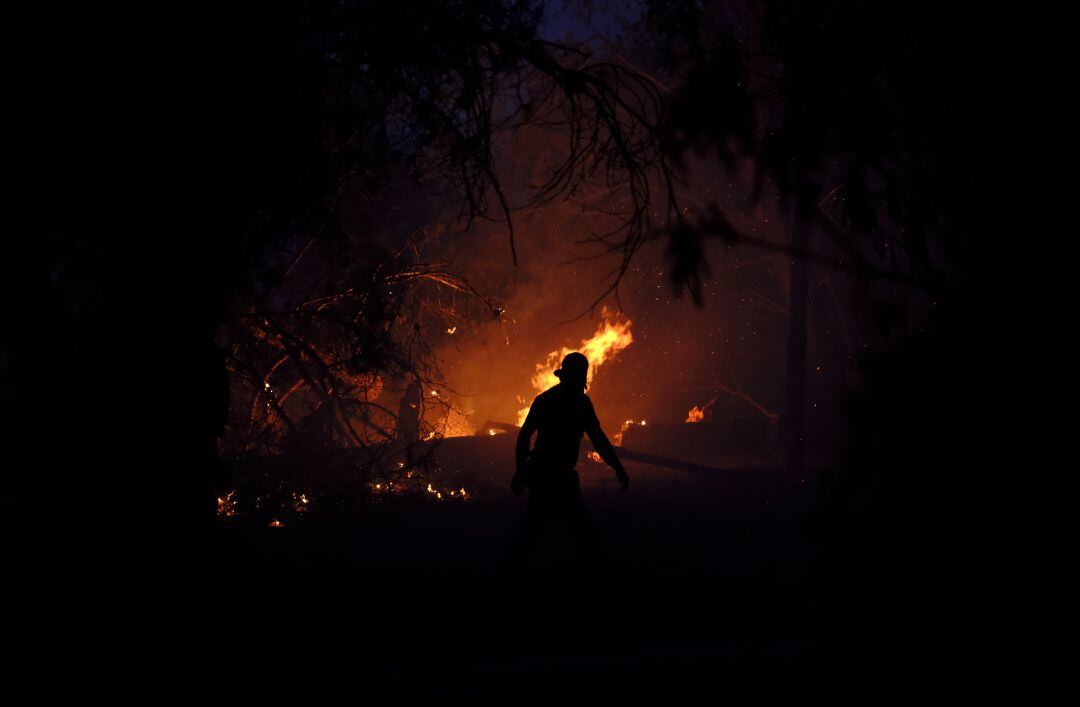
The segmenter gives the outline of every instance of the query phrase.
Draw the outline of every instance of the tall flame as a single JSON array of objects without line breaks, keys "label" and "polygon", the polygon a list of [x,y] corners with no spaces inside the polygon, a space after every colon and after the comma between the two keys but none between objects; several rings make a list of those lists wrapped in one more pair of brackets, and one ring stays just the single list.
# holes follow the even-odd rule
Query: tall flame
[{"label": "tall flame", "polygon": [[[597,370],[606,362],[611,360],[619,353],[633,342],[631,329],[632,321],[604,308],[602,312],[603,321],[592,337],[582,340],[580,346],[576,349],[564,347],[549,353],[543,362],[536,365],[536,371],[531,382],[535,392],[540,393],[557,384],[559,380],[554,374],[566,354],[577,351],[585,355],[590,362],[586,384],[591,384]],[[518,411],[517,425],[522,425],[531,407],[528,406]]]}]

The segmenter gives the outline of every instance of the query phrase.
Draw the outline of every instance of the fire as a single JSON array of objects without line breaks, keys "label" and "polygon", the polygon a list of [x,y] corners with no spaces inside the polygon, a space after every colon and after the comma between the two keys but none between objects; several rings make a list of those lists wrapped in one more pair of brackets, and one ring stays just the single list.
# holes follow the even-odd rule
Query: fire
[{"label": "fire", "polygon": [[688,423],[694,423],[702,421],[704,418],[704,410],[695,405],[688,411],[688,415],[684,422]]},{"label": "fire", "polygon": [[223,516],[227,517],[235,515],[237,502],[236,499],[236,494],[234,490],[229,490],[224,497],[217,497],[217,509],[219,516]]},{"label": "fire", "polygon": [[[465,501],[469,500],[473,496],[463,487],[456,488],[449,486],[443,486],[430,482],[420,481],[419,484],[398,481],[384,482],[369,482],[369,487],[378,496],[390,494],[407,496],[417,493],[424,494],[437,501],[441,501],[448,497]],[[412,478],[411,472],[406,474],[406,478]]]},{"label": "fire", "polygon": [[644,419],[638,421],[631,419],[624,420],[624,422],[618,432],[612,436],[612,441],[615,446],[621,446],[624,434],[629,428],[635,425],[646,426],[648,422]]},{"label": "fire", "polygon": [[[429,441],[451,437],[461,437],[472,436],[475,431],[474,426],[469,422],[468,418],[472,411],[462,410],[448,404],[444,406],[435,406],[429,409],[425,415],[424,428],[429,430],[423,437],[424,441]],[[446,396],[433,390],[432,395],[443,401],[447,400]]]},{"label": "fire", "polygon": [[[592,337],[582,340],[581,345],[576,349],[564,347],[549,353],[543,362],[536,365],[536,371],[531,382],[535,392],[540,393],[557,384],[559,380],[554,374],[565,355],[576,350],[585,355],[590,364],[588,373],[587,384],[591,384],[596,372],[605,362],[610,361],[633,342],[631,329],[632,321],[610,311],[605,308],[602,312],[603,321]],[[517,425],[522,425],[529,410],[529,405],[518,412]]]}]

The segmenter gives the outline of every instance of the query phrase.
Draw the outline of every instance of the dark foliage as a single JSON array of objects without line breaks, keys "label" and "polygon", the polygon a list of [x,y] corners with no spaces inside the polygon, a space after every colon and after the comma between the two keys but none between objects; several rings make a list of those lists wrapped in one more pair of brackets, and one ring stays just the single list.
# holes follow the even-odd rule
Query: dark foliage
[{"label": "dark foliage", "polygon": [[[696,297],[703,274],[705,238],[740,239],[720,212],[689,223],[674,203],[671,164],[694,150],[753,165],[760,190],[773,183],[812,229],[845,247],[860,279],[904,284],[906,295],[880,300],[874,351],[863,360],[864,385],[852,401],[850,457],[823,480],[832,505],[815,523],[831,552],[838,622],[835,670],[858,672],[871,687],[852,702],[962,701],[1000,686],[988,675],[1025,690],[1063,655],[1058,631],[1072,521],[1061,451],[1072,393],[1065,367],[1069,247],[1064,244],[1071,184],[1066,99],[1067,23],[1048,9],[1015,5],[828,2],[651,2],[647,17],[661,62],[681,83],[667,101],[639,74],[537,37],[539,2],[347,2],[19,5],[5,21],[7,127],[4,136],[1,387],[10,515],[15,567],[28,568],[22,589],[27,656],[64,650],[61,685],[51,663],[35,683],[54,686],[65,701],[126,691],[145,701],[183,686],[199,694],[198,668],[182,661],[204,637],[200,557],[212,523],[215,443],[224,422],[223,356],[212,339],[240,288],[272,290],[283,278],[261,258],[314,236],[333,240],[345,187],[376,197],[400,174],[459,195],[466,218],[504,219],[513,249],[512,204],[499,183],[492,131],[524,124],[553,124],[566,141],[566,159],[534,193],[533,204],[605,185],[630,195],[620,229],[594,239],[619,260],[613,287],[637,248],[659,227],[670,229],[675,282]],[[336,361],[348,376],[415,366],[375,325],[354,330],[360,345]],[[392,320],[396,310],[372,289],[339,314]],[[371,283],[386,252],[357,268],[338,270]],[[906,299],[929,302],[928,322],[906,321]]]},{"label": "dark foliage", "polygon": [[[499,186],[489,140],[496,125],[539,119],[567,129],[567,162],[537,194],[553,199],[593,178],[630,184],[636,204],[628,218],[629,239],[613,237],[613,248],[630,253],[647,230],[645,171],[664,168],[645,94],[632,92],[619,68],[599,64],[536,37],[539,2],[296,2],[143,6],[37,6],[20,8],[6,21],[5,44],[11,53],[8,97],[13,125],[5,134],[3,208],[10,246],[4,262],[4,421],[16,444],[4,453],[20,482],[11,490],[34,503],[11,522],[42,542],[28,551],[40,570],[26,587],[63,611],[33,633],[65,647],[63,697],[116,688],[116,658],[95,649],[104,635],[122,643],[126,689],[191,681],[182,659],[185,612],[193,614],[198,637],[201,553],[213,516],[215,439],[223,425],[222,355],[212,340],[239,286],[270,291],[281,282],[281,272],[263,266],[264,255],[312,236],[332,239],[345,186],[376,196],[401,171],[455,188],[470,218],[488,216],[491,195],[507,222],[512,209]],[[372,319],[357,368],[410,368],[378,336],[377,322],[395,315],[379,298],[356,298]]]},{"label": "dark foliage", "polygon": [[[898,293],[872,301],[866,339],[878,342],[860,364],[865,384],[851,402],[850,458],[826,482],[833,504],[823,519],[837,563],[838,616],[844,619],[837,660],[872,672],[872,700],[959,701],[1004,687],[1037,690],[1036,673],[1053,674],[1063,638],[1051,625],[1065,586],[1060,559],[1070,545],[1063,472],[1053,453],[1072,393],[1059,389],[1064,380],[1062,326],[1066,320],[1062,193],[1068,177],[1059,157],[1065,135],[1062,66],[1066,56],[1058,19],[1019,5],[994,7],[949,3],[767,2],[650,3],[662,59],[685,80],[673,99],[666,132],[676,156],[692,149],[751,161],[759,176],[799,203],[798,215],[850,251],[861,279],[907,283]],[[677,231],[673,247],[676,283],[695,291],[709,228]],[[907,302],[928,301],[929,322],[907,319]],[[822,205],[839,197],[839,218],[830,217]],[[876,615],[888,617],[887,626],[870,629]],[[912,584],[888,586],[899,575]]]}]

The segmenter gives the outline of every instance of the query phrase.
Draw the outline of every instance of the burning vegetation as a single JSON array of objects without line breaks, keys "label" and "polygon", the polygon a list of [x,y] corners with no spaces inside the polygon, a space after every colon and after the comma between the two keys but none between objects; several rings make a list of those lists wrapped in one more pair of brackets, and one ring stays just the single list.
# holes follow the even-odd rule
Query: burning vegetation
[{"label": "burning vegetation", "polygon": [[[565,354],[577,350],[589,358],[589,386],[601,369],[620,359],[620,374],[596,390],[609,417],[615,445],[653,420],[679,422],[691,398],[718,389],[689,380],[705,359],[728,357],[738,365],[768,370],[775,352],[740,348],[747,335],[697,321],[670,322],[676,297],[666,265],[670,254],[644,249],[646,235],[706,214],[675,205],[672,168],[657,141],[658,83],[617,61],[598,64],[550,46],[552,58],[506,78],[527,82],[532,103],[512,130],[491,131],[490,144],[506,148],[512,139],[528,146],[505,165],[469,149],[465,172],[448,168],[452,161],[438,148],[411,156],[436,183],[464,189],[467,218],[461,219],[461,201],[447,202],[391,168],[387,180],[375,188],[352,173],[342,176],[333,204],[316,222],[290,228],[266,251],[267,270],[237,297],[216,338],[226,352],[231,413],[219,450],[228,467],[229,490],[220,492],[219,515],[225,519],[255,511],[289,523],[315,506],[320,511],[391,499],[468,500],[480,491],[448,479],[436,449],[442,441],[479,434],[494,443],[526,418],[531,397],[559,383],[554,373]],[[732,309],[751,335],[765,340],[783,307],[763,308],[761,303],[783,300],[784,269],[775,267],[782,257],[760,259],[748,267],[735,255],[724,261],[726,280],[740,286],[738,305]],[[600,320],[588,335],[558,328],[567,318],[592,309],[622,281],[631,307],[600,308]],[[519,270],[491,267],[492,258],[503,257],[514,233],[511,211],[534,232]],[[465,125],[452,138],[491,124],[452,102],[430,107]],[[579,235],[578,244],[615,256],[607,260],[556,251],[568,232]],[[690,185],[685,192],[707,204],[747,185],[719,187]],[[675,409],[657,409],[675,384],[693,383]],[[708,406],[693,406],[685,422],[708,421]],[[749,232],[770,221],[764,213],[747,214]],[[724,279],[692,286],[695,298]],[[485,225],[482,217],[502,215],[500,223]],[[487,96],[508,95],[493,83]],[[579,341],[578,345],[550,349],[553,343]]]},{"label": "burning vegetation", "polygon": [[[538,394],[558,384],[559,380],[554,374],[566,354],[577,351],[585,355],[589,362],[587,384],[591,384],[599,368],[612,360],[621,352],[633,343],[633,338],[630,320],[605,308],[602,312],[602,322],[592,336],[582,340],[580,346],[576,349],[565,347],[550,352],[543,362],[537,364],[535,373],[531,382],[534,393]],[[526,406],[517,412],[517,424],[522,425],[531,407]]]}]

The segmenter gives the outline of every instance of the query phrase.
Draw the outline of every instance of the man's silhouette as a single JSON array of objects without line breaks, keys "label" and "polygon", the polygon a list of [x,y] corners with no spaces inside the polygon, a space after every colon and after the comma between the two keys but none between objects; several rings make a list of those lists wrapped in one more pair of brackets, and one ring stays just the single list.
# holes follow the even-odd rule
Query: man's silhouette
[{"label": "man's silhouette", "polygon": [[[511,483],[513,493],[520,496],[528,487],[529,497],[524,521],[509,550],[509,561],[521,562],[552,520],[558,517],[576,539],[581,556],[588,556],[594,549],[594,527],[581,499],[578,473],[575,469],[582,435],[588,434],[594,447],[604,461],[614,469],[622,490],[628,488],[629,478],[610,442],[602,430],[592,404],[585,391],[589,363],[584,355],[575,352],[567,355],[555,374],[561,382],[536,397],[519,433],[516,448],[516,472]],[[530,442],[534,431],[537,435],[536,444],[530,452]]]}]

